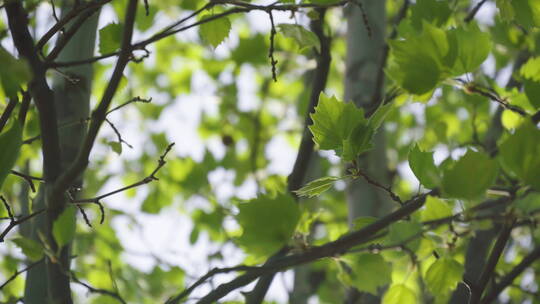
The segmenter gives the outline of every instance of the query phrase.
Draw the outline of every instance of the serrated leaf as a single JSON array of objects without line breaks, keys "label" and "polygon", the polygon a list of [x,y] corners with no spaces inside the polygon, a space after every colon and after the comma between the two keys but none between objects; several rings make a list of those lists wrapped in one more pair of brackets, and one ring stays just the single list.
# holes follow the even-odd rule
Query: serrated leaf
[{"label": "serrated leaf", "polygon": [[41,244],[34,240],[22,237],[20,237],[12,240],[23,252],[31,261],[36,261],[40,260],[43,256],[44,254],[44,250]]},{"label": "serrated leaf", "polygon": [[497,174],[498,170],[497,162],[485,154],[468,150],[465,155],[458,160],[454,165],[444,169],[442,183],[443,192],[449,197],[461,199],[474,199],[482,196],[485,192],[493,183]]},{"label": "serrated leaf", "polygon": [[[468,25],[459,27],[448,32],[448,38],[451,43],[455,43],[456,56],[454,65],[452,68],[452,72],[455,76],[474,71],[483,63],[490,53],[492,45],[490,35],[481,31],[476,23],[471,23]],[[475,43],[471,45],[470,41],[475,41]],[[455,48],[451,46],[451,50]]]},{"label": "serrated leaf", "polygon": [[500,148],[499,159],[503,167],[524,182],[530,185],[537,190],[540,190],[540,131],[530,121],[526,121],[517,129],[515,133],[511,135],[500,144]]},{"label": "serrated leaf", "polygon": [[29,82],[32,76],[28,63],[24,60],[15,58],[2,47],[0,45],[0,62],[2,63],[2,67],[0,70],[0,82],[4,91],[5,95],[9,97],[13,97],[17,95],[21,85],[25,83]]},{"label": "serrated leaf", "polygon": [[390,41],[391,51],[393,59],[389,64],[386,74],[400,86],[411,94],[422,95],[427,93],[434,89],[439,81],[444,78],[444,68],[443,63],[446,63],[446,57],[449,51],[449,45],[445,32],[427,23],[423,22],[423,32],[419,34],[412,34],[404,40],[398,40]]},{"label": "serrated leaf", "polygon": [[540,57],[534,57],[529,59],[526,63],[521,66],[520,71],[521,76],[525,77],[527,79],[535,81],[540,82]]},{"label": "serrated leaf", "polygon": [[291,238],[295,230],[297,224],[300,218],[300,213],[297,204],[290,195],[281,194],[275,197],[271,197],[267,195],[259,197],[246,203],[243,203],[238,206],[239,212],[236,218],[243,231],[241,237],[236,241],[250,253],[259,256],[265,256],[273,253],[287,243]]},{"label": "serrated leaf", "polygon": [[298,190],[294,191],[299,197],[307,197],[309,198],[318,196],[329,189],[337,180],[341,179],[341,177],[328,176],[330,177],[325,177],[314,180],[310,182],[306,185]]},{"label": "serrated leaf", "polygon": [[63,211],[58,218],[54,221],[53,226],[53,236],[59,248],[63,247],[73,240],[75,234],[76,224],[76,211],[75,207],[67,206]]},{"label": "serrated leaf", "polygon": [[[215,48],[225,40],[228,36],[230,32],[231,28],[231,24],[230,20],[226,17],[220,17],[220,18],[201,24],[199,30],[200,35],[204,40],[210,44]],[[211,15],[204,15],[201,19],[203,20],[213,16]]]},{"label": "serrated leaf", "polygon": [[423,21],[426,21],[435,25],[436,26],[440,26],[444,25],[450,16],[452,12],[449,6],[447,1],[427,0],[418,0],[415,5],[412,5],[411,10],[411,23],[417,30],[421,30]]},{"label": "serrated leaf", "polygon": [[462,264],[451,258],[443,257],[435,261],[429,268],[426,273],[425,281],[428,288],[433,295],[443,295],[447,294],[456,288],[456,286],[462,279],[464,268]]},{"label": "serrated leaf", "polygon": [[364,116],[364,112],[351,103],[345,103],[336,99],[334,96],[330,98],[323,93],[321,93],[318,104],[311,116],[313,123],[309,128],[314,137],[314,141],[318,144],[319,148],[325,150],[335,150],[338,155],[343,154],[343,144],[345,140],[350,139],[350,135],[357,125],[363,124],[367,126],[367,121]]},{"label": "serrated leaf", "polygon": [[427,188],[432,189],[439,186],[441,180],[439,171],[437,167],[435,166],[433,158],[433,152],[422,152],[416,144],[411,150],[408,157],[409,165],[411,169],[422,185],[423,185]]},{"label": "serrated leaf", "polygon": [[355,159],[359,155],[369,150],[373,147],[372,142],[375,131],[369,124],[360,123],[355,127],[349,135],[348,138],[343,141],[342,150],[343,151],[341,156],[344,161],[351,161]]},{"label": "serrated leaf", "polygon": [[319,53],[321,48],[319,38],[312,32],[304,28],[303,26],[295,24],[278,24],[278,30],[285,36],[291,38],[296,41],[301,51],[314,47]]},{"label": "serrated leaf", "polygon": [[358,290],[368,292],[377,296],[377,289],[391,282],[391,276],[392,268],[390,264],[384,260],[384,258],[380,254],[363,253],[354,257],[354,264],[350,265],[352,269],[351,280],[352,278],[352,285],[358,289]]},{"label": "serrated leaf", "polygon": [[20,152],[20,148],[22,144],[22,128],[18,122],[14,122],[7,130],[5,127],[2,133],[0,133],[0,191],[2,188],[2,186],[7,176],[15,164]]},{"label": "serrated leaf", "polygon": [[115,23],[110,23],[104,27],[99,30],[99,49],[101,54],[106,54],[111,53],[116,51],[120,48],[121,44],[123,29],[123,25]]},{"label": "serrated leaf", "polygon": [[382,300],[382,304],[414,304],[418,303],[416,295],[414,291],[403,284],[397,284],[391,286],[385,293]]},{"label": "serrated leaf", "polygon": [[429,221],[448,217],[452,215],[452,209],[447,202],[441,199],[432,196],[428,196],[425,205],[425,209],[421,213],[421,221]]}]

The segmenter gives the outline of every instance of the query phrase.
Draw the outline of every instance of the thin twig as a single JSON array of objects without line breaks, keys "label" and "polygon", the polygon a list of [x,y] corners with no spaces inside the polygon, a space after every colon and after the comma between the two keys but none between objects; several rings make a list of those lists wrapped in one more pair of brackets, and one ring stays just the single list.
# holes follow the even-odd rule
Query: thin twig
[{"label": "thin twig", "polygon": [[374,180],[361,170],[357,170],[356,175],[363,177],[366,181],[368,183],[387,192],[390,197],[395,201],[401,205],[403,205],[403,202],[399,196],[392,191],[390,187],[387,187]]},{"label": "thin twig", "polygon": [[140,102],[145,103],[149,103],[152,101],[152,97],[151,97],[147,99],[139,97],[141,96],[136,96],[125,102],[119,105],[108,111],[107,110],[106,116],[107,116],[113,112],[118,110],[132,103]]},{"label": "thin twig", "polygon": [[116,292],[109,290],[98,288],[96,288],[78,279],[75,274],[71,271],[71,277],[72,281],[76,283],[85,287],[89,292],[94,293],[105,295],[113,298],[119,302],[123,304],[127,304],[127,302]]},{"label": "thin twig", "polygon": [[107,117],[105,121],[107,122],[107,123],[113,130],[117,137],[117,139],[120,144],[124,144],[128,146],[129,148],[133,148],[134,147],[122,138],[121,134],[114,124],[113,124]]},{"label": "thin twig", "polygon": [[5,236],[14,228],[18,225],[44,212],[45,210],[46,209],[41,209],[37,211],[25,216],[18,219],[15,218],[9,205],[3,196],[0,196],[0,200],[1,200],[8,213],[9,219],[10,217],[10,222],[6,228],[0,233],[0,242],[4,242]]},{"label": "thin twig", "polygon": [[10,173],[23,179],[27,182],[30,187],[32,191],[32,192],[36,192],[36,190],[35,186],[33,182],[35,180],[41,182],[45,181],[44,180],[43,178],[30,175],[19,172],[20,171],[11,170]]},{"label": "thin twig", "polygon": [[270,58],[271,67],[272,71],[272,77],[275,83],[277,81],[276,66],[278,62],[279,61],[275,60],[274,53],[274,47],[276,31],[274,21],[273,14],[271,10],[270,10],[266,13],[268,13],[271,25],[270,36],[270,44],[268,57]]},{"label": "thin twig", "polygon": [[487,0],[482,0],[476,4],[474,8],[470,11],[464,20],[467,24],[468,23],[473,20],[477,13],[486,1]]},{"label": "thin twig", "polygon": [[21,274],[31,269],[37,265],[44,261],[44,259],[41,259],[37,261],[30,264],[26,267],[22,269],[17,271],[11,276],[2,284],[0,286],[0,290],[1,290],[7,285],[15,279]]},{"label": "thin twig", "polygon": [[167,147],[165,151],[158,160],[158,164],[156,168],[151,172],[151,174],[137,182],[113,191],[92,198],[80,199],[73,200],[70,202],[76,204],[87,203],[95,203],[105,198],[121,192],[123,192],[132,188],[147,184],[153,181],[157,181],[159,179],[155,176],[161,168],[166,164],[165,158],[174,145],[174,143],[170,143]]}]

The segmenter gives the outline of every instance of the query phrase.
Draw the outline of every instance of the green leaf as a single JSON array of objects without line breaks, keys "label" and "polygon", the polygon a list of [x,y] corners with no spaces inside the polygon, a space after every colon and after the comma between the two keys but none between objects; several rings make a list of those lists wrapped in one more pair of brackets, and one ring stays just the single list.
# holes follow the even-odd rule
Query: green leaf
[{"label": "green leaf", "polygon": [[537,190],[540,190],[540,131],[530,121],[526,121],[518,128],[514,134],[510,136],[500,144],[499,160],[504,169],[512,173],[524,182],[530,185]]},{"label": "green leaf", "polygon": [[300,213],[297,204],[290,195],[281,194],[275,197],[271,197],[267,195],[259,197],[247,203],[243,203],[238,206],[239,212],[236,218],[243,231],[237,242],[250,253],[261,256],[270,255],[288,242],[292,236],[300,217]]},{"label": "green leaf", "polygon": [[538,82],[540,82],[540,57],[532,57],[534,58],[530,58],[525,64],[524,63],[520,69],[520,75],[527,79]]},{"label": "green leaf", "polygon": [[356,218],[355,218],[353,222],[353,228],[354,230],[358,230],[378,220],[376,217],[368,216],[361,216]]},{"label": "green leaf", "polygon": [[298,190],[294,191],[299,197],[307,197],[309,198],[318,196],[329,189],[336,181],[343,177],[338,177],[330,176],[328,177],[324,177],[314,180],[310,182],[306,185]]},{"label": "green leaf", "polygon": [[515,12],[511,4],[511,0],[496,0],[496,4],[500,14],[503,20],[508,21],[509,21],[513,20],[515,16]]},{"label": "green leaf", "polygon": [[390,112],[395,109],[395,104],[394,102],[390,102],[382,105],[378,107],[376,111],[370,116],[369,121],[369,126],[375,130],[376,130],[380,127],[384,120]]},{"label": "green leaf", "polygon": [[474,199],[482,196],[485,192],[493,183],[498,171],[497,161],[491,159],[486,154],[469,150],[468,149],[467,153],[451,166],[444,169],[442,184],[443,192],[450,197],[462,199]]},{"label": "green leaf", "polygon": [[414,304],[418,303],[415,292],[403,284],[395,284],[390,287],[385,293],[382,300],[382,304]]},{"label": "green leaf", "polygon": [[423,185],[427,188],[432,189],[439,186],[441,181],[440,174],[438,168],[435,166],[433,158],[433,152],[422,152],[416,144],[411,150],[408,157],[409,165],[411,169],[422,185]]},{"label": "green leaf", "polygon": [[411,23],[417,30],[421,30],[423,21],[426,21],[436,26],[440,26],[444,25],[450,16],[451,12],[452,12],[448,4],[448,1],[426,0],[418,0],[415,5],[411,6]]},{"label": "green leaf", "polygon": [[120,48],[121,44],[122,37],[123,31],[123,27],[121,24],[111,23],[104,27],[99,30],[99,49],[101,54],[106,54],[111,53],[116,51]]},{"label": "green leaf", "polygon": [[[215,48],[225,40],[228,36],[230,32],[231,28],[231,24],[230,20],[226,17],[220,17],[220,18],[201,24],[199,30],[200,35],[204,40],[210,44]],[[203,16],[201,20],[207,19],[213,16],[208,14]]]},{"label": "green leaf", "polygon": [[319,148],[325,150],[335,150],[338,155],[343,154],[343,144],[345,140],[351,141],[351,134],[356,127],[361,124],[367,125],[367,120],[365,119],[363,110],[358,108],[352,103],[345,103],[338,100],[334,97],[328,97],[323,93],[321,93],[318,104],[311,116],[313,123],[309,128],[314,137],[314,141],[318,144]]},{"label": "green leaf", "polygon": [[18,247],[22,249],[23,253],[32,261],[36,261],[40,260],[43,256],[44,254],[44,250],[41,244],[34,240],[22,237],[20,237],[12,240]]},{"label": "green leaf", "polygon": [[106,144],[110,146],[113,151],[119,155],[122,153],[122,144],[120,142],[116,142],[110,141]]},{"label": "green leaf", "polygon": [[[461,26],[448,32],[449,41],[456,44],[457,54],[453,68],[452,66],[452,71],[455,76],[474,71],[485,61],[491,50],[492,44],[490,35],[481,31],[476,23],[471,23],[465,26]],[[472,40],[476,43],[471,43]]]},{"label": "green leaf", "polygon": [[75,234],[76,226],[76,211],[75,207],[67,206],[63,211],[58,218],[54,221],[53,226],[53,236],[59,248],[60,248],[68,244],[73,238]]},{"label": "green leaf", "polygon": [[531,105],[535,107],[536,109],[540,108],[540,81],[536,81],[525,79],[523,82],[524,86],[524,90],[527,97]]},{"label": "green leaf", "polygon": [[447,37],[445,32],[427,23],[423,22],[423,32],[419,34],[412,34],[404,40],[398,40],[390,41],[391,51],[393,59],[389,64],[386,74],[400,86],[411,94],[421,95],[429,92],[435,88],[439,80],[443,79],[445,73],[443,64],[449,52],[449,46]]},{"label": "green leaf", "polygon": [[2,63],[2,67],[0,70],[0,82],[4,91],[5,95],[9,97],[13,97],[17,94],[22,84],[29,82],[32,76],[29,66],[25,60],[17,59],[15,58],[2,47],[0,45],[0,62]]},{"label": "green leaf", "polygon": [[378,254],[363,253],[354,257],[354,264],[351,265],[352,269],[351,277],[353,286],[362,291],[368,292],[375,295],[377,294],[377,288],[378,288],[391,283],[391,276],[392,268],[390,264],[384,260],[382,256]]},{"label": "green leaf", "polygon": [[5,130],[6,126],[0,136],[0,190],[2,190],[2,186],[7,176],[15,164],[20,152],[20,148],[22,144],[22,128],[18,122],[14,122],[9,129]]},{"label": "green leaf", "polygon": [[375,131],[369,124],[359,123],[352,131],[347,138],[343,141],[342,154],[341,156],[344,161],[351,161],[355,159],[359,155],[369,150],[373,147],[372,141]]},{"label": "green leaf", "polygon": [[312,32],[304,28],[303,26],[295,24],[278,24],[278,30],[286,37],[291,38],[297,43],[299,47],[301,52],[306,49],[313,47],[319,52],[321,48],[319,38]]},{"label": "green leaf", "polygon": [[444,295],[454,290],[456,286],[462,279],[464,268],[462,264],[451,258],[443,257],[434,262],[429,268],[426,273],[425,281],[428,288],[433,295]]},{"label": "green leaf", "polygon": [[[399,244],[406,243],[407,247],[416,249],[419,244],[419,237],[417,237],[422,231],[423,227],[421,223],[417,221],[412,220],[408,221],[399,221],[392,224],[389,228],[389,233],[384,242],[389,245],[395,245]],[[413,239],[416,237],[415,241]]]},{"label": "green leaf", "polygon": [[432,196],[428,196],[425,205],[425,209],[421,213],[421,221],[429,221],[448,217],[452,215],[452,209],[447,202],[441,199]]},{"label": "green leaf", "polygon": [[525,197],[518,200],[515,203],[516,208],[520,210],[525,214],[528,214],[532,212],[537,212],[540,208],[540,194],[538,193],[530,193]]}]

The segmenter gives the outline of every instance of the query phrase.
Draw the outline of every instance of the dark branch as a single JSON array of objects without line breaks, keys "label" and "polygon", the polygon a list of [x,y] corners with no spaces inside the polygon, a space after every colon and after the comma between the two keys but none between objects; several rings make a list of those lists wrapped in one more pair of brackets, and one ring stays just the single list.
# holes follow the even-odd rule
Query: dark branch
[{"label": "dark branch", "polygon": [[476,4],[474,8],[470,11],[464,20],[467,24],[468,23],[473,20],[476,15],[480,9],[486,1],[487,0],[482,0]]},{"label": "dark branch", "polygon": [[18,102],[17,98],[10,98],[8,104],[0,117],[0,133],[1,133],[11,115],[15,107]]},{"label": "dark branch", "polygon": [[0,233],[0,242],[4,242],[5,238],[6,235],[14,228],[18,225],[44,212],[45,210],[46,209],[41,209],[37,211],[25,216],[20,218],[21,219],[16,219],[9,205],[5,199],[3,198],[5,197],[0,196],[0,200],[1,200],[8,213],[9,218],[10,222],[6,228]]},{"label": "dark branch", "polygon": [[22,269],[17,271],[11,276],[1,285],[0,286],[0,290],[1,290],[7,285],[15,279],[21,274],[31,269],[37,265],[44,261],[44,259],[41,259],[41,260],[34,262],[30,264],[26,267]]},{"label": "dark branch", "polygon": [[105,295],[113,298],[119,302],[123,304],[127,304],[127,302],[116,292],[109,290],[98,288],[96,288],[78,279],[72,271],[71,276],[72,281],[76,283],[85,287],[89,292],[94,293]]},{"label": "dark branch", "polygon": [[482,304],[486,304],[493,303],[497,298],[500,293],[507,287],[525,270],[530,266],[537,260],[540,259],[540,246],[537,247],[529,254],[517,265],[507,274],[500,279],[498,283],[493,286],[493,287],[486,295],[481,301]]},{"label": "dark branch", "polygon": [[515,222],[515,220],[511,220],[506,223],[502,228],[497,239],[489,257],[484,267],[476,284],[472,285],[472,292],[471,297],[469,301],[470,304],[475,304],[479,303],[482,295],[489,281],[492,277],[494,273],[497,263],[504,250],[508,241]]}]

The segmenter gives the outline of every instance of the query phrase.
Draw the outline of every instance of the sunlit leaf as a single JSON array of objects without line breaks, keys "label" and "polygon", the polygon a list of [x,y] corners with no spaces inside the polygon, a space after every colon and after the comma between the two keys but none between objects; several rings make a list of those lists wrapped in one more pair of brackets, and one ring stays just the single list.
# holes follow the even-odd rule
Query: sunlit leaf
[{"label": "sunlit leaf", "polygon": [[257,255],[269,255],[283,246],[290,240],[300,218],[300,213],[297,204],[290,195],[281,194],[275,197],[266,196],[262,196],[248,202],[238,205],[239,212],[236,218],[243,232],[240,238],[238,238],[238,243],[250,253]]},{"label": "sunlit leaf", "polygon": [[310,182],[306,185],[298,190],[294,191],[299,197],[315,197],[320,195],[324,192],[328,190],[337,180],[341,179],[340,177],[328,176],[330,177],[325,177],[314,180]]},{"label": "sunlit leaf", "polygon": [[457,284],[461,281],[464,270],[464,266],[452,258],[444,257],[435,261],[428,269],[425,276],[426,285],[433,295],[443,295],[448,293],[456,288]]},{"label": "sunlit leaf", "polygon": [[121,44],[123,28],[121,24],[114,23],[110,23],[104,27],[99,30],[99,49],[101,54],[106,54],[111,53],[116,51],[120,48]]},{"label": "sunlit leaf", "polygon": [[43,256],[44,255],[44,251],[42,245],[36,241],[27,238],[21,237],[12,240],[23,252],[31,261],[36,261],[40,260]]},{"label": "sunlit leaf", "polygon": [[[231,23],[227,17],[221,17],[214,20],[201,24],[200,27],[199,32],[202,38],[210,44],[215,48],[224,41],[225,38],[227,38],[231,29]],[[214,15],[204,15],[200,20],[204,20],[212,17]]]},{"label": "sunlit leaf", "polygon": [[382,304],[417,304],[417,298],[415,292],[403,284],[397,284],[391,286],[385,293],[382,300]]},{"label": "sunlit leaf", "polygon": [[428,188],[432,189],[440,185],[440,174],[438,168],[435,166],[433,158],[433,152],[422,152],[416,144],[411,150],[408,157],[409,165],[411,169],[422,185]]},{"label": "sunlit leaf", "polygon": [[277,27],[281,33],[285,36],[294,39],[298,45],[301,51],[314,47],[319,53],[321,48],[319,38],[312,32],[304,28],[303,26],[295,24],[279,24]]},{"label": "sunlit leaf", "polygon": [[63,247],[72,241],[75,235],[76,221],[76,208],[71,206],[67,206],[62,212],[57,219],[53,222],[53,236],[59,248]]}]

